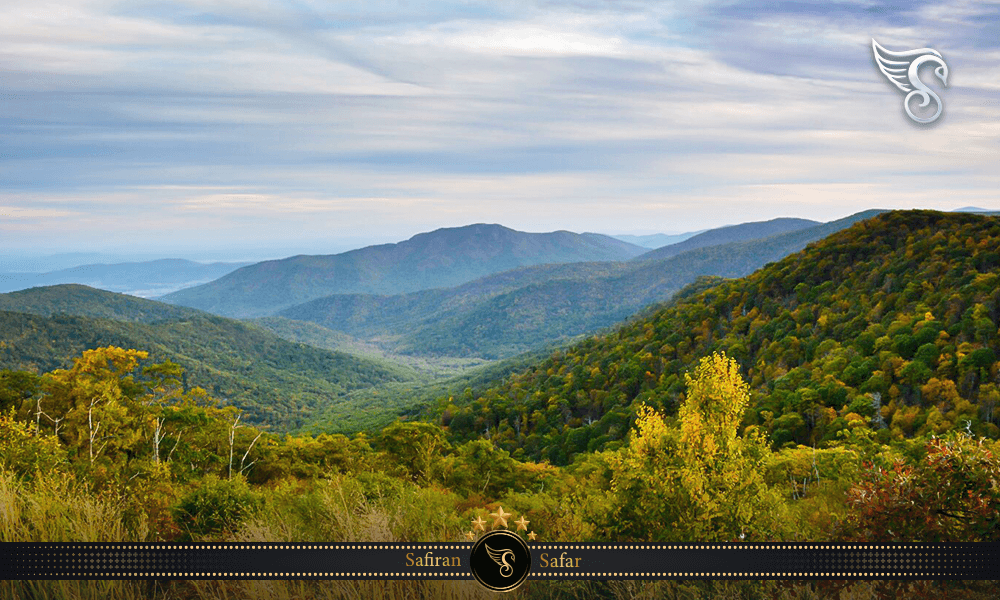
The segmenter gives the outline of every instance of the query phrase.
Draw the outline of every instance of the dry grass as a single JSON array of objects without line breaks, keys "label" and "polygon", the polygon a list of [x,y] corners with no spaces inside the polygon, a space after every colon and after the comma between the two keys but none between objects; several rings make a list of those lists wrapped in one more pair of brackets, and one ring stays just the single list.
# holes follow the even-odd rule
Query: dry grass
[{"label": "dry grass", "polygon": [[121,501],[95,496],[82,489],[68,475],[54,474],[39,478],[30,484],[20,481],[11,473],[0,470],[0,542],[90,542],[145,541],[150,533],[145,519],[132,522],[126,518]]}]

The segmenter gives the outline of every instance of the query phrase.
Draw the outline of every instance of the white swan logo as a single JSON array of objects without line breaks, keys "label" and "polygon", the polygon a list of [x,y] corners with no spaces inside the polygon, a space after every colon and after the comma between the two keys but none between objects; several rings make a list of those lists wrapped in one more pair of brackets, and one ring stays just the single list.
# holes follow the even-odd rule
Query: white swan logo
[{"label": "white swan logo", "polygon": [[[949,69],[942,56],[938,51],[930,48],[924,48],[902,52],[889,51],[872,39],[873,53],[879,69],[898,89],[907,94],[903,103],[907,115],[916,122],[924,124],[934,122],[942,114],[943,102],[938,95],[920,80],[918,72],[921,66],[927,63],[937,64],[934,73],[946,87]],[[910,101],[915,96],[920,98],[919,108],[925,108],[933,101],[937,107],[935,113],[927,118],[918,116],[911,110]]]}]

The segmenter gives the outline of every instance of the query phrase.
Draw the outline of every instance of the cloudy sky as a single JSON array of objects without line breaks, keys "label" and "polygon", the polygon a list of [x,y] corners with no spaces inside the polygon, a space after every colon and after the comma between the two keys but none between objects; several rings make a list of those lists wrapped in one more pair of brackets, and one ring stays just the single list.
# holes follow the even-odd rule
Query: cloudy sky
[{"label": "cloudy sky", "polygon": [[[1000,2],[930,2],[829,1],[809,3],[610,1],[395,1],[321,2],[314,0],[4,0],[0,5],[0,252],[128,250],[179,255],[247,247],[263,253],[337,251],[371,242],[396,241],[438,227],[491,221],[526,231],[677,232],[783,215],[831,220],[869,207],[1000,208]],[[910,124],[902,109],[902,95],[877,72],[871,54],[872,37],[893,51],[931,46],[943,54],[951,69],[947,89],[929,74],[923,78],[945,101],[944,116],[929,128]]]}]

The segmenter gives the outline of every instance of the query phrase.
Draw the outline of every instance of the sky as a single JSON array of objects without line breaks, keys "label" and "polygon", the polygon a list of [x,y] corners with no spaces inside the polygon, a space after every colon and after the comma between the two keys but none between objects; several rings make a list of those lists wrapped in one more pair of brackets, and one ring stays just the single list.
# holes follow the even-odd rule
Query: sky
[{"label": "sky", "polygon": [[[869,208],[1000,208],[1000,2],[804,2],[472,1],[156,0],[5,0],[0,5],[0,252],[40,254],[77,251],[243,258],[341,251],[371,243],[397,241],[437,228],[487,222],[525,231],[678,232],[785,216],[830,220]],[[871,39],[893,51],[935,47],[949,64],[948,88],[926,71],[922,79],[944,100],[943,116],[931,126],[916,126],[903,113],[903,94],[885,80],[872,59]]]}]

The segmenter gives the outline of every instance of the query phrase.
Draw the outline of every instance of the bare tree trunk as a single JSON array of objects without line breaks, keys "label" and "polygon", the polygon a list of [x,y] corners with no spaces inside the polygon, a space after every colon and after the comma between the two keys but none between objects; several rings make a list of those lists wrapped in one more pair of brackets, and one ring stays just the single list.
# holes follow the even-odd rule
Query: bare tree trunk
[{"label": "bare tree trunk", "polygon": [[169,462],[174,452],[177,448],[179,444],[182,435],[184,431],[182,431],[177,434],[177,437],[173,446],[165,459],[165,462]]},{"label": "bare tree trunk", "polygon": [[65,419],[65,416],[56,419],[44,412],[41,408],[41,397],[38,397],[36,404],[36,426],[35,435],[40,437],[40,420],[41,416],[45,416],[50,421],[54,424],[54,436],[58,438],[58,434],[61,422]]},{"label": "bare tree trunk", "polygon": [[256,460],[252,461],[249,465],[243,466],[250,452],[255,444],[264,432],[259,432],[249,445],[246,451],[241,459],[240,466],[240,474],[242,475],[246,469],[248,469],[254,465],[257,461]]},{"label": "bare tree trunk", "polygon": [[154,462],[158,465],[160,464],[160,454],[159,449],[162,438],[162,431],[165,418],[155,418],[155,423],[153,445]]},{"label": "bare tree trunk", "polygon": [[97,401],[96,398],[92,400],[88,409],[88,414],[89,442],[88,447],[90,464],[93,465],[95,458],[94,444],[95,438],[99,432],[101,424],[99,420],[95,426],[93,418],[93,411]]},{"label": "bare tree trunk", "polygon": [[231,426],[229,432],[229,452],[228,473],[228,477],[231,481],[232,475],[232,469],[234,446],[235,436],[235,432],[239,425],[241,414],[237,414],[232,425]]}]

